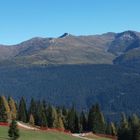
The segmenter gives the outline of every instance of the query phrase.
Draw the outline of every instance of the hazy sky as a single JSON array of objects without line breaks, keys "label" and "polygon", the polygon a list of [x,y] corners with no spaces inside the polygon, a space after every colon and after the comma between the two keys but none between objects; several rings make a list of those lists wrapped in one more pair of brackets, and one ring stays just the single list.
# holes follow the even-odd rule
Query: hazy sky
[{"label": "hazy sky", "polygon": [[18,43],[22,41],[36,36],[49,37],[55,37],[59,36],[65,32],[77,35],[100,34],[106,32],[120,32],[126,30],[135,30],[140,31],[140,0],[0,0],[0,44],[13,44]]}]

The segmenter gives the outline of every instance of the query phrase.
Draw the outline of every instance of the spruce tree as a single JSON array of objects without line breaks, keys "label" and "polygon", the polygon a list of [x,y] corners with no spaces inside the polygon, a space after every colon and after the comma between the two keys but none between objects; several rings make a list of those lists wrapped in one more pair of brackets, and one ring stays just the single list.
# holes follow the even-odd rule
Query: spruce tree
[{"label": "spruce tree", "polygon": [[30,113],[29,124],[33,126],[35,125],[35,123],[34,116],[31,114]]},{"label": "spruce tree", "polygon": [[10,107],[9,107],[7,99],[6,100],[5,96],[2,96],[3,103],[5,107],[6,111],[6,112],[8,119],[11,119],[10,112]]},{"label": "spruce tree", "polygon": [[53,116],[52,113],[53,115],[52,111],[53,113],[52,109],[53,110],[51,105],[49,105],[47,109],[47,117],[48,123],[48,127],[51,128],[53,127]]},{"label": "spruce tree", "polygon": [[17,115],[17,110],[15,102],[11,96],[8,100],[9,105],[10,109],[10,113],[11,119],[16,119]]},{"label": "spruce tree", "polygon": [[121,120],[119,129],[118,130],[118,135],[117,133],[118,137],[118,140],[126,140],[124,139],[129,140],[135,140],[133,139],[132,138],[132,131],[131,127],[128,123],[128,121],[125,114],[123,113],[121,116]]},{"label": "spruce tree", "polygon": [[71,109],[72,110],[69,110],[67,118],[66,117],[67,123],[67,127],[65,127],[73,133],[75,132],[75,124],[76,120],[75,119],[75,110],[73,106]]},{"label": "spruce tree", "polygon": [[11,140],[17,140],[18,139],[20,135],[19,134],[19,129],[18,129],[16,120],[13,119],[9,127],[9,129],[8,134]]},{"label": "spruce tree", "polygon": [[135,140],[140,140],[140,124],[138,123],[139,124],[135,124],[132,128],[132,139]]},{"label": "spruce tree", "polygon": [[61,116],[59,114],[58,116],[58,123],[57,128],[59,128],[63,130],[65,129],[64,126],[64,124]]},{"label": "spruce tree", "polygon": [[79,133],[80,129],[80,122],[79,117],[76,111],[75,113],[75,126],[74,131],[75,133]]},{"label": "spruce tree", "polygon": [[37,104],[36,117],[36,124],[43,127],[47,127],[47,118],[44,107],[42,102],[39,101]]},{"label": "spruce tree", "polygon": [[68,115],[68,111],[63,105],[62,112],[62,119],[65,129],[67,126],[67,120],[66,119]]},{"label": "spruce tree", "polygon": [[58,115],[55,107],[52,107],[52,116],[53,124],[53,128],[57,128],[58,126]]},{"label": "spruce tree", "polygon": [[2,96],[0,96],[0,122],[7,122],[8,118],[8,117],[5,105],[4,106],[4,102]]},{"label": "spruce tree", "polygon": [[87,131],[87,120],[84,112],[82,111],[80,115],[80,132],[84,132]]},{"label": "spruce tree", "polygon": [[111,123],[107,123],[106,128],[105,134],[106,133],[108,135],[112,135],[112,132]]},{"label": "spruce tree", "polygon": [[19,120],[26,123],[27,121],[27,117],[28,119],[27,114],[27,112],[26,103],[23,97],[22,97],[19,104],[18,113],[18,120]]},{"label": "spruce tree", "polygon": [[112,121],[110,125],[111,127],[111,134],[112,136],[116,136],[117,135],[117,131],[114,123]]},{"label": "spruce tree", "polygon": [[129,128],[128,127],[128,121],[125,114],[123,113],[122,112],[121,119],[121,124],[120,125],[121,129]]},{"label": "spruce tree", "polygon": [[58,123],[57,128],[59,128],[63,130],[64,130],[64,126],[63,117],[62,111],[58,106],[57,111]]},{"label": "spruce tree", "polygon": [[100,110],[99,106],[97,103],[94,107],[93,105],[89,111],[88,120],[88,130],[93,132],[96,133],[103,133],[101,134],[105,133],[105,122],[104,117],[101,111]]}]

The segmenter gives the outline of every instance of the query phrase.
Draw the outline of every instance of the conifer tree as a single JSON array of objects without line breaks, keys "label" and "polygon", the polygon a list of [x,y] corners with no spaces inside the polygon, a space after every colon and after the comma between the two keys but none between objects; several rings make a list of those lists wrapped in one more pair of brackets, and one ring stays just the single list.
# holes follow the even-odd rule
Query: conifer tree
[{"label": "conifer tree", "polygon": [[3,103],[5,107],[6,111],[6,112],[8,119],[11,119],[10,112],[10,107],[9,107],[7,99],[6,100],[5,96],[2,96]]},{"label": "conifer tree", "polygon": [[105,131],[105,122],[104,117],[101,111],[100,110],[100,109],[98,104],[97,103],[94,107],[93,105],[89,112],[88,119],[88,127],[89,131],[93,131],[95,133],[104,133]]},{"label": "conifer tree", "polygon": [[108,135],[112,135],[112,132],[111,123],[107,123],[106,128],[105,134],[106,133]]},{"label": "conifer tree", "polygon": [[125,114],[123,113],[121,116],[121,120],[119,129],[118,130],[118,135],[117,133],[118,137],[118,140],[126,140],[124,139],[129,140],[133,140],[132,137],[132,131],[130,125],[129,126],[128,121]]},{"label": "conifer tree", "polygon": [[35,100],[34,99],[33,97],[30,102],[28,113],[28,117],[30,120],[30,115],[32,114],[34,118],[34,123],[37,124],[37,112],[38,108],[37,110],[37,104]]},{"label": "conifer tree", "polygon": [[61,128],[62,130],[66,129],[64,127],[64,124],[61,116],[59,114],[58,116],[58,123],[57,128]]},{"label": "conifer tree", "polygon": [[9,105],[10,109],[10,113],[11,119],[16,119],[17,115],[17,110],[15,102],[11,96],[8,100]]},{"label": "conifer tree", "polygon": [[76,111],[75,113],[75,126],[74,131],[75,133],[79,133],[80,129],[80,122],[79,117]]},{"label": "conifer tree", "polygon": [[55,107],[49,105],[48,109],[47,110],[48,126],[48,127],[53,128],[57,128],[58,126],[58,115],[56,110]]},{"label": "conifer tree", "polygon": [[52,107],[52,116],[53,124],[53,128],[57,128],[58,126],[58,117],[57,112],[55,107]]},{"label": "conifer tree", "polygon": [[29,124],[33,126],[35,125],[35,123],[34,116],[31,114],[30,113]]},{"label": "conifer tree", "polygon": [[8,118],[8,117],[5,105],[4,106],[4,102],[2,96],[0,96],[0,122],[7,122]]},{"label": "conifer tree", "polygon": [[68,115],[68,111],[63,105],[62,112],[62,119],[65,129],[67,126],[67,120],[66,119]]},{"label": "conifer tree", "polygon": [[140,122],[140,121],[139,117],[135,114],[133,114],[131,118],[131,127],[132,127],[139,124]]},{"label": "conifer tree", "polygon": [[57,128],[62,128],[60,129],[64,130],[64,125],[63,118],[62,111],[58,106],[57,111],[58,123]]},{"label": "conifer tree", "polygon": [[47,116],[46,116],[44,107],[42,102],[39,101],[37,104],[36,117],[36,124],[43,127],[47,127]]},{"label": "conifer tree", "polygon": [[122,112],[121,119],[121,124],[120,125],[121,129],[129,128],[128,127],[128,121],[125,114],[123,113]]},{"label": "conifer tree", "polygon": [[75,132],[75,110],[73,106],[70,111],[69,109],[68,115],[66,121],[67,119],[67,127],[65,127],[73,133]]},{"label": "conifer tree", "polygon": [[9,127],[9,129],[8,133],[11,140],[17,140],[18,139],[20,135],[19,134],[19,129],[18,129],[16,120],[13,119]]},{"label": "conifer tree", "polygon": [[80,132],[88,131],[87,130],[87,120],[85,115],[83,111],[82,111],[80,115]]},{"label": "conifer tree", "polygon": [[18,113],[18,120],[25,122],[27,122],[27,110],[25,101],[23,97],[22,97],[19,104]]},{"label": "conifer tree", "polygon": [[110,125],[111,127],[111,134],[112,136],[116,136],[117,135],[117,131],[114,123],[112,121]]},{"label": "conifer tree", "polygon": [[132,139],[135,140],[140,140],[140,124],[138,123],[139,124],[135,124],[132,128]]},{"label": "conifer tree", "polygon": [[48,127],[51,128],[53,127],[53,118],[52,111],[53,113],[52,109],[53,110],[51,105],[49,105],[47,109],[47,117],[48,123]]}]

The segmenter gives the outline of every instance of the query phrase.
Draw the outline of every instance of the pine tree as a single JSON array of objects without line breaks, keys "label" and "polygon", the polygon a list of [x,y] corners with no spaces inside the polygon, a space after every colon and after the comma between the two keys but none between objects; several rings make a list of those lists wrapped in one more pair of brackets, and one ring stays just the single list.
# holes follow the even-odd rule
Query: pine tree
[{"label": "pine tree", "polygon": [[122,112],[121,119],[121,124],[120,125],[121,129],[129,128],[128,127],[128,121],[125,114],[123,113]]},{"label": "pine tree", "polygon": [[106,128],[105,134],[106,133],[108,135],[112,135],[112,132],[111,123],[107,123]]},{"label": "pine tree", "polygon": [[2,96],[0,96],[0,122],[7,122],[8,118],[7,112],[5,107],[4,102]]},{"label": "pine tree", "polygon": [[37,104],[36,117],[36,124],[43,127],[47,127],[47,117],[45,111],[45,109],[42,102],[39,101]]},{"label": "pine tree", "polygon": [[34,123],[37,124],[37,112],[38,108],[37,110],[37,104],[33,98],[32,98],[30,102],[30,104],[28,114],[29,119],[31,114],[32,114],[34,118]]},{"label": "pine tree", "polygon": [[74,130],[75,128],[74,132],[77,133],[79,133],[80,129],[80,122],[79,117],[76,111],[75,113],[75,126]]},{"label": "pine tree", "polygon": [[62,112],[62,119],[64,126],[65,129],[67,126],[67,120],[66,119],[68,115],[68,111],[63,105]]},{"label": "pine tree", "polygon": [[29,124],[33,126],[35,125],[35,123],[34,116],[31,114],[30,113]]},{"label": "pine tree", "polygon": [[55,107],[52,107],[52,116],[53,124],[53,128],[57,128],[58,126],[58,115]]},{"label": "pine tree", "polygon": [[49,107],[47,109],[47,113],[48,123],[48,127],[53,128],[57,128],[58,126],[58,115],[55,107],[49,105]]},{"label": "pine tree", "polygon": [[139,124],[135,124],[132,128],[132,139],[135,140],[140,140],[140,124],[138,123]]},{"label": "pine tree", "polygon": [[62,111],[59,107],[55,110],[57,110],[57,114],[58,120],[57,128],[59,128],[63,130],[64,130],[64,126],[63,117]]},{"label": "pine tree", "polygon": [[111,134],[112,136],[116,136],[117,135],[117,131],[114,123],[112,121],[110,125],[111,127]]},{"label": "pine tree", "polygon": [[15,102],[11,96],[8,100],[9,105],[10,109],[10,113],[11,119],[16,119],[17,115],[17,110]]},{"label": "pine tree", "polygon": [[88,120],[88,131],[93,131],[94,119],[94,113],[96,110],[95,106],[92,106],[90,110],[89,109]]},{"label": "pine tree", "polygon": [[47,117],[48,123],[48,127],[51,128],[53,127],[53,121],[52,110],[52,106],[50,104],[47,109]]},{"label": "pine tree", "polygon": [[85,115],[83,111],[82,111],[80,115],[80,132],[83,132],[87,131],[87,120]]},{"label": "pine tree", "polygon": [[67,125],[66,129],[70,130],[73,134],[75,131],[75,124],[76,126],[75,121],[76,123],[75,116],[75,110],[73,106],[70,111],[69,109],[68,115],[66,119],[67,123]]},{"label": "pine tree", "polygon": [[3,103],[5,107],[6,111],[6,112],[8,119],[11,119],[10,112],[10,107],[9,107],[7,99],[6,100],[5,96],[2,96]]},{"label": "pine tree", "polygon": [[65,129],[64,126],[64,124],[61,116],[59,114],[58,116],[58,123],[57,128],[59,128],[63,130]]},{"label": "pine tree", "polygon": [[118,130],[118,135],[117,133],[118,137],[118,140],[126,140],[124,139],[129,140],[135,140],[133,139],[132,138],[132,131],[131,127],[128,123],[128,121],[124,113],[123,113],[121,117],[122,118],[120,124],[120,126]]},{"label": "pine tree", "polygon": [[101,111],[100,110],[99,106],[97,103],[95,106],[91,106],[93,107],[89,110],[88,121],[88,129],[89,131],[93,131],[95,133],[105,133],[105,122],[104,117]]},{"label": "pine tree", "polygon": [[135,114],[133,114],[131,118],[131,127],[132,127],[139,124],[140,122],[140,121],[139,117]]},{"label": "pine tree", "polygon": [[98,115],[98,133],[104,134],[105,132],[105,126],[106,126],[104,117],[103,113],[99,110]]},{"label": "pine tree", "polygon": [[9,129],[8,133],[11,140],[17,140],[18,139],[20,135],[19,134],[19,130],[17,126],[17,122],[13,119],[9,127]]},{"label": "pine tree", "polygon": [[22,97],[19,104],[18,113],[18,120],[25,122],[27,122],[27,113],[26,104],[24,98]]}]

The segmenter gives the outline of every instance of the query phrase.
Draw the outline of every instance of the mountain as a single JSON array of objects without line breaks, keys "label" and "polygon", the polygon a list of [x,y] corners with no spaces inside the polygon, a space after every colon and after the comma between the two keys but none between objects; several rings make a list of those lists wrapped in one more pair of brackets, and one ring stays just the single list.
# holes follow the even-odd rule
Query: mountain
[{"label": "mountain", "polygon": [[140,40],[140,36],[139,36],[140,34],[136,32],[132,31],[126,31],[118,34],[116,34],[115,38],[111,43],[109,47],[108,51],[115,54],[116,55],[120,55],[126,52],[127,52],[132,49],[140,47],[140,43],[139,45]]},{"label": "mountain", "polygon": [[32,96],[36,99],[45,99],[50,103],[56,105],[65,105],[68,107],[75,105],[77,109],[81,110],[82,109],[86,110],[93,104],[98,102],[101,106],[105,114],[115,118],[121,111],[130,114],[136,112],[140,114],[140,107],[139,103],[140,97],[139,93],[140,89],[139,87],[140,79],[140,33],[133,31],[127,31],[120,33],[111,33],[111,32],[100,35],[76,36],[66,33],[57,38],[46,38],[36,37],[16,45],[6,46],[8,45],[0,45],[0,94],[2,94],[18,98],[22,96],[29,100]]},{"label": "mountain", "polygon": [[[41,37],[34,38],[16,45],[5,47],[9,52],[2,53],[5,57],[4,62],[2,58],[0,63],[7,64],[12,64],[12,63],[21,65],[26,64],[32,64],[30,65],[37,64],[37,65],[44,64],[46,65],[51,64],[101,64],[107,63],[105,64],[111,64],[113,59],[114,59],[114,55],[109,52],[107,52],[108,46],[108,45],[114,38],[115,34],[111,33],[103,34],[104,35],[86,36],[74,36],[67,33],[66,33],[61,36],[57,38],[39,38]],[[6,54],[9,53],[9,56]],[[1,52],[1,47],[0,50]]]},{"label": "mountain", "polygon": [[[64,34],[57,38],[46,38],[36,37],[16,45],[7,46],[3,45],[0,45],[0,64],[3,65],[38,65],[47,65],[51,64],[55,65],[64,64],[115,64],[122,64],[124,61],[123,65],[124,64],[132,62],[136,63],[139,62],[139,56],[135,53],[135,49],[139,51],[140,45],[140,34],[139,32],[131,31],[124,31],[126,32],[118,33],[111,33],[111,32],[100,35],[80,36],[75,36],[68,33],[64,33]],[[130,59],[126,59],[126,56],[128,58]]]},{"label": "mountain", "polygon": [[122,33],[121,33],[117,35],[116,35],[115,39],[111,44],[108,51],[114,53],[117,57],[113,60],[114,64],[119,64],[128,66],[139,67],[140,65],[140,33],[131,31],[127,31]]}]

